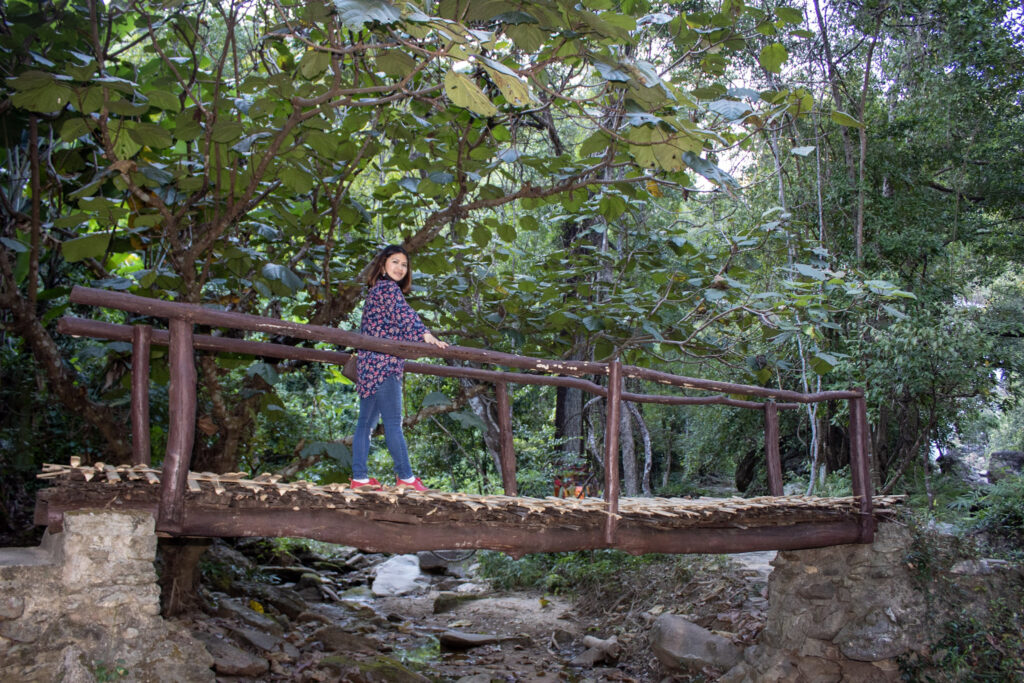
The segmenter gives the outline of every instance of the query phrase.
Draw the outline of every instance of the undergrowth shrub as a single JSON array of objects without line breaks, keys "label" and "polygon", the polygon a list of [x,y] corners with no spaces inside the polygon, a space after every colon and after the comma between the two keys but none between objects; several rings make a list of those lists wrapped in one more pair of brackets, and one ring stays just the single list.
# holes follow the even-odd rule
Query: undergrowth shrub
[{"label": "undergrowth shrub", "polygon": [[[919,523],[912,523],[912,540],[906,554],[907,566],[913,570],[915,579],[927,602],[929,613],[933,615],[936,640],[927,652],[910,654],[899,659],[904,681],[1024,681],[1024,584],[1008,578],[1005,582],[973,583],[953,572],[954,564],[965,560],[976,561],[982,557],[978,546],[970,536],[939,535],[926,531]],[[1007,496],[1000,495],[989,503],[1001,507]]]}]

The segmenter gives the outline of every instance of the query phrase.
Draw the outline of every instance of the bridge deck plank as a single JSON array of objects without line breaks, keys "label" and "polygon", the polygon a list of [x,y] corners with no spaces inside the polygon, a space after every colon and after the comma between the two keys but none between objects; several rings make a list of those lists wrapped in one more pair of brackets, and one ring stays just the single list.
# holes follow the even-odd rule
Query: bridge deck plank
[{"label": "bridge deck plank", "polygon": [[[222,475],[190,472],[185,497],[185,520],[179,535],[216,536],[302,536],[389,552],[456,547],[492,548],[516,554],[614,546],[632,552],[723,552],[792,547],[816,547],[856,541],[860,518],[858,499],[793,496],[746,498],[620,498],[618,507],[616,539],[609,545],[601,534],[608,513],[603,499],[532,498],[436,491],[426,493],[388,487],[380,491],[354,491],[342,483],[318,487],[308,482],[282,482],[270,477],[247,478],[242,472]],[[35,521],[57,529],[65,510],[100,507],[108,509],[158,509],[160,469],[47,465],[39,476],[55,484],[39,493]],[[876,518],[891,516],[902,498],[895,496],[874,497]]]}]

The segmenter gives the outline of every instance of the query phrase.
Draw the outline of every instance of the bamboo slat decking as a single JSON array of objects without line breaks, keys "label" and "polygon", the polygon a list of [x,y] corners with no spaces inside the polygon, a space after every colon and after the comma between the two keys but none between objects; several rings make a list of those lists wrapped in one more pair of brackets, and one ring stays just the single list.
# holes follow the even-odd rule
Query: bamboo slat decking
[{"label": "bamboo slat decking", "polygon": [[[605,536],[608,507],[603,499],[534,498],[438,491],[422,492],[386,487],[380,491],[354,491],[346,484],[314,485],[306,481],[284,482],[276,475],[262,475],[249,479],[245,473],[221,474],[188,472],[183,535],[210,536],[299,536],[386,552],[449,548],[488,548],[518,555],[529,552],[615,547],[631,552],[729,552],[735,548],[788,549],[857,541],[862,521],[856,497],[771,496],[756,498],[619,498],[615,536],[609,543]],[[69,508],[148,509],[156,513],[159,503],[161,470],[145,466],[111,466],[99,463],[91,466],[46,465],[39,477],[53,481],[54,486],[40,493],[36,522],[59,527],[62,511]],[[874,517],[891,516],[900,496],[874,497]]]}]

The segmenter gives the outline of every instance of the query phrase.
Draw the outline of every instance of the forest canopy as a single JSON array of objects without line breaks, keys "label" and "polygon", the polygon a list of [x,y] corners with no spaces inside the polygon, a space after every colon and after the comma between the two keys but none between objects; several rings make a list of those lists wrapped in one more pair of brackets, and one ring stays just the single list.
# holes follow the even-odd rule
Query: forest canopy
[{"label": "forest canopy", "polygon": [[[365,267],[379,245],[401,241],[411,252],[416,286],[409,299],[434,331],[452,343],[551,358],[623,361],[682,374],[800,390],[866,388],[876,483],[886,491],[916,486],[937,453],[982,435],[1001,448],[1022,448],[1018,394],[1023,333],[1024,31],[1020,9],[1001,1],[649,2],[645,0],[201,2],[40,3],[12,0],[1,9],[0,310],[3,370],[0,386],[0,506],[10,530],[25,524],[24,482],[45,462],[75,455],[111,462],[127,461],[128,347],[59,336],[55,321],[67,313],[131,323],[132,317],[68,304],[75,284],[357,330]],[[355,396],[336,368],[199,354],[200,428],[192,469],[279,471],[330,482],[348,475],[344,439],[355,420]],[[624,492],[680,491],[707,475],[726,473],[752,492],[764,481],[750,465],[763,437],[753,419],[724,408],[647,408],[623,411]],[[495,489],[494,396],[467,383],[416,377],[407,384],[405,404],[414,417],[413,454],[428,475],[452,487]],[[558,467],[599,467],[600,416],[578,392],[517,386],[513,398],[523,491],[545,496]],[[790,478],[811,489],[845,467],[845,415],[838,409],[790,411],[782,428]],[[153,351],[153,442],[158,456],[166,427],[166,358]]]}]

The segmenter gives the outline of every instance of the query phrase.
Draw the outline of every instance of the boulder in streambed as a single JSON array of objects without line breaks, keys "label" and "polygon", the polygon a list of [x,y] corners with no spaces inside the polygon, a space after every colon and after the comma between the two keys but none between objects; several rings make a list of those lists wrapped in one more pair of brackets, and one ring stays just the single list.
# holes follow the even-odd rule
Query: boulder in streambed
[{"label": "boulder in streambed", "polygon": [[393,556],[383,563],[377,566],[373,583],[371,589],[375,596],[395,596],[407,594],[420,590],[425,585],[417,556],[413,554]]},{"label": "boulder in streambed", "polygon": [[651,648],[664,666],[671,669],[679,669],[699,671],[708,668],[724,671],[730,669],[742,660],[742,650],[728,639],[674,614],[663,614],[656,621],[651,632]]}]

